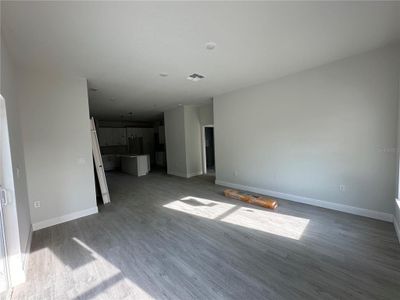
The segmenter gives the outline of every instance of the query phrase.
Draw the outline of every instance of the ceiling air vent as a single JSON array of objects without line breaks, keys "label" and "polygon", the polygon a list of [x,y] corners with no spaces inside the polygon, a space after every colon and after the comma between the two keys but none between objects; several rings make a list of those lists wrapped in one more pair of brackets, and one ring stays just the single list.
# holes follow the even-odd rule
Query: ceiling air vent
[{"label": "ceiling air vent", "polygon": [[205,78],[204,76],[196,73],[193,73],[193,74],[187,77],[187,79],[195,82],[199,81],[204,78]]}]

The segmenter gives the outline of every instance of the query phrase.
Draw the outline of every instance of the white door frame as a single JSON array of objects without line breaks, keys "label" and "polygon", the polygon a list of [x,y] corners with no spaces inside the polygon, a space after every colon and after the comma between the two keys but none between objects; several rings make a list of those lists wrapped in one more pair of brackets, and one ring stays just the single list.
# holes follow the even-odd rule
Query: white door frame
[{"label": "white door frame", "polygon": [[8,272],[9,286],[10,288],[25,281],[24,259],[26,258],[21,251],[21,242],[19,232],[18,219],[16,203],[14,177],[9,136],[9,131],[7,119],[5,99],[0,94],[0,128],[1,142],[0,146],[1,164],[0,173],[1,171],[1,182],[3,194],[2,200],[0,204],[2,208],[4,227],[3,226],[6,251]]},{"label": "white door frame", "polygon": [[[207,174],[207,169],[206,152],[205,133],[207,127],[210,128],[214,128],[214,125],[203,125],[202,128],[201,138],[202,140],[202,160],[203,174]],[[214,154],[215,157],[215,152]],[[214,150],[215,151],[215,147]],[[215,143],[214,144],[215,146]]]}]

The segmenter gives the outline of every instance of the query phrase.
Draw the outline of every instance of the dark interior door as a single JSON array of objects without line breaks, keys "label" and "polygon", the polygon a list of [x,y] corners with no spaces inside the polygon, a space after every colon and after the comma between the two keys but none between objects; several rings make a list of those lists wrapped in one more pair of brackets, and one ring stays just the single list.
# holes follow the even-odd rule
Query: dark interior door
[{"label": "dark interior door", "polygon": [[212,127],[205,127],[205,135],[206,155],[206,162],[207,170],[214,170],[215,166],[214,147],[214,128]]}]

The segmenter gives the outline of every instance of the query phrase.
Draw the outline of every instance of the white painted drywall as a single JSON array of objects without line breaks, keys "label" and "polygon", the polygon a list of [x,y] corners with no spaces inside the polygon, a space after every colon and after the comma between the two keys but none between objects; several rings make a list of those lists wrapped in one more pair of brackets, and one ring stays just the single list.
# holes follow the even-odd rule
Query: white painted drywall
[{"label": "white painted drywall", "polygon": [[[3,40],[1,40],[0,48],[1,60],[1,69],[0,92],[5,101],[7,120],[7,124],[8,135],[3,129],[1,141],[4,152],[3,168],[6,173],[4,176],[4,186],[7,190],[8,201],[8,205],[3,207],[6,227],[7,247],[11,277],[11,284],[15,285],[24,281],[23,263],[29,249],[31,226],[31,222],[25,172],[25,165],[22,140],[20,128],[20,121],[17,104],[16,91],[18,86],[15,80],[15,67],[11,57]],[[4,163],[9,162],[11,157],[11,165]]]},{"label": "white painted drywall", "polygon": [[[82,211],[97,211],[90,134],[87,83],[85,79],[44,74],[24,70],[19,73],[18,98],[25,157],[28,188],[32,224],[43,224],[50,220],[62,220],[67,215],[74,215]],[[41,202],[40,208],[34,208],[33,204],[36,200]]]},{"label": "white painted drywall", "polygon": [[205,145],[205,126],[209,126],[214,124],[213,107],[213,101],[209,104],[203,105],[199,107],[199,113],[201,129],[201,137],[202,157],[202,165],[203,173],[207,173],[206,162],[206,155],[205,150],[206,152]]},{"label": "white painted drywall", "polygon": [[[396,176],[396,143],[397,127],[398,85],[400,58],[400,46],[396,45],[352,57],[263,84],[214,97],[214,111],[216,154],[216,182],[226,182],[320,200],[330,203],[334,206],[343,205],[380,212],[392,215]],[[344,185],[344,191],[340,191],[340,185]]]},{"label": "white painted drywall", "polygon": [[395,200],[394,207],[394,226],[399,240],[400,242],[400,77],[399,75],[398,88],[398,119],[397,140],[397,165],[396,188],[397,196]]},{"label": "white painted drywall", "polygon": [[212,125],[214,124],[213,107],[213,103],[211,103],[209,104],[203,105],[199,107],[199,111],[200,125],[203,126],[208,125]]},{"label": "white painted drywall", "polygon": [[199,112],[199,107],[195,106],[191,106],[187,105],[189,106],[184,106],[184,124],[185,128],[186,160],[187,172],[186,170],[187,177],[190,177],[202,174],[201,133],[200,117]]},{"label": "white painted drywall", "polygon": [[184,117],[184,107],[182,106],[165,112],[164,111],[165,134],[166,149],[167,165],[167,173],[173,175],[184,177],[187,177],[186,155],[185,130],[184,126],[185,122]]},{"label": "white painted drywall", "polygon": [[199,110],[199,106],[185,105],[165,112],[164,115],[167,164],[167,170],[168,174],[189,178],[190,177],[202,174],[201,145],[201,126]]}]

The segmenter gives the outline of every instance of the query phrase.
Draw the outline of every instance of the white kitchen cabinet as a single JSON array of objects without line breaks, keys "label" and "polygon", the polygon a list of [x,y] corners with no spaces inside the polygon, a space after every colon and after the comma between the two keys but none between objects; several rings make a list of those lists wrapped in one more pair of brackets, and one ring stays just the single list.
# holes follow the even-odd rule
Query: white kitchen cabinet
[{"label": "white kitchen cabinet", "polygon": [[98,138],[100,147],[101,146],[106,146],[106,131],[104,129],[106,128],[99,128],[98,133]]},{"label": "white kitchen cabinet", "polygon": [[118,146],[125,145],[127,144],[126,133],[126,129],[124,128],[105,128],[103,127],[99,129],[99,140],[100,146]]},{"label": "white kitchen cabinet", "polygon": [[138,131],[137,129],[139,128],[127,128],[127,138],[131,138],[133,135],[133,137],[138,136]]},{"label": "white kitchen cabinet", "polygon": [[126,129],[124,128],[112,128],[112,137],[113,145],[126,145]]},{"label": "white kitchen cabinet", "polygon": [[113,145],[113,134],[112,129],[114,128],[99,128],[99,134],[100,146],[109,146]]},{"label": "white kitchen cabinet", "polygon": [[120,144],[119,129],[120,128],[112,128],[112,145],[118,145]]},{"label": "white kitchen cabinet", "polygon": [[126,132],[127,132],[126,128],[120,128],[122,129],[120,133],[120,141],[121,145],[127,145],[127,139]]}]

